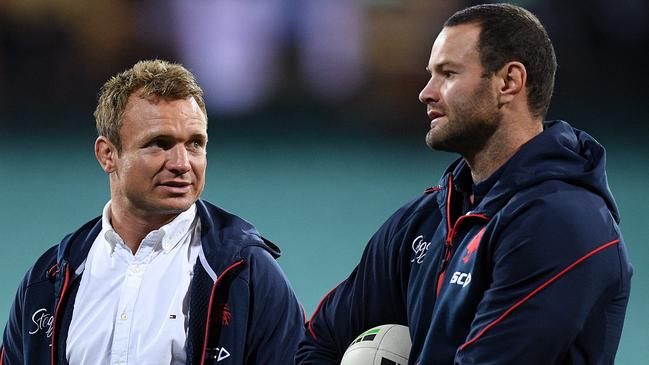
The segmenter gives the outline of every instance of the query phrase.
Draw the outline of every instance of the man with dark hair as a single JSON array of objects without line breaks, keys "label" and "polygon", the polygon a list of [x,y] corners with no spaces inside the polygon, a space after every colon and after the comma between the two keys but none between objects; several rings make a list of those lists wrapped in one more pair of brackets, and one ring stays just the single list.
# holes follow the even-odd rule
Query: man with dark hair
[{"label": "man with dark hair", "polygon": [[618,211],[606,181],[604,148],[591,137],[562,121],[543,122],[551,98],[556,63],[552,45],[541,23],[528,11],[510,4],[478,5],[458,12],[448,20],[433,45],[427,69],[431,78],[419,95],[432,122],[425,141],[433,149],[460,153],[461,157],[450,165],[439,184],[399,209],[370,240],[357,267],[346,280],[325,296],[309,323],[296,358],[297,364],[338,364],[346,348],[361,332],[381,324],[407,325],[413,342],[408,364],[612,364],[615,358],[629,295],[632,271],[618,226]]},{"label": "man with dark hair", "polygon": [[140,62],[106,82],[101,91],[95,117],[99,136],[95,143],[95,156],[109,178],[111,200],[106,204],[101,216],[90,221],[43,254],[28,272],[18,290],[3,337],[0,365],[21,364],[289,364],[303,334],[304,316],[290,285],[275,260],[279,255],[279,248],[262,237],[250,223],[198,198],[203,191],[207,157],[207,115],[201,89],[190,72],[180,65],[156,60]]}]

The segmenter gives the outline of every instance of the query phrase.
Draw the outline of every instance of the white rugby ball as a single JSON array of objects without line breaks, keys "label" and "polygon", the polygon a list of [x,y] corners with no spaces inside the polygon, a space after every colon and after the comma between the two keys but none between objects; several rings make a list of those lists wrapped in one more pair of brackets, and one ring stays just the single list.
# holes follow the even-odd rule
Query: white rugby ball
[{"label": "white rugby ball", "polygon": [[411,346],[411,342],[408,327],[394,324],[388,324],[375,327],[366,331],[361,334],[353,341],[345,352],[340,365],[407,365]]}]

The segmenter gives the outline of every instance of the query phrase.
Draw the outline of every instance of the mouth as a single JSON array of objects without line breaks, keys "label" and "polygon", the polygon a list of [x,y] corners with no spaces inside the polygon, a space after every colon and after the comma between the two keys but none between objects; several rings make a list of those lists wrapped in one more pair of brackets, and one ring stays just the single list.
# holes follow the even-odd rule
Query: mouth
[{"label": "mouth", "polygon": [[445,114],[439,111],[433,110],[431,109],[427,111],[428,118],[431,120],[431,126],[432,128],[435,124],[437,119],[438,119],[445,116]]},{"label": "mouth", "polygon": [[191,182],[181,181],[169,180],[171,181],[164,181],[158,184],[159,186],[173,194],[184,194],[190,191],[192,184]]}]

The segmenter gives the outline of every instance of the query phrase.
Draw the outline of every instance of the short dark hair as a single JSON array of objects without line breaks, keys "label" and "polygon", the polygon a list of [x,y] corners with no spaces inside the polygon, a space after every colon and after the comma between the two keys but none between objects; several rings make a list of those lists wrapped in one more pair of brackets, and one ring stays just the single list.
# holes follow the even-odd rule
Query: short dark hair
[{"label": "short dark hair", "polygon": [[554,81],[557,65],[555,53],[550,39],[546,31],[536,16],[524,8],[509,4],[485,4],[470,7],[457,12],[446,21],[445,27],[474,23],[479,25],[481,29],[478,42],[478,49],[482,66],[488,74],[493,74],[504,66],[507,62],[516,61],[520,62],[525,66],[527,73],[527,89],[528,103],[531,113],[538,117],[545,117],[548,110],[554,87]]}]

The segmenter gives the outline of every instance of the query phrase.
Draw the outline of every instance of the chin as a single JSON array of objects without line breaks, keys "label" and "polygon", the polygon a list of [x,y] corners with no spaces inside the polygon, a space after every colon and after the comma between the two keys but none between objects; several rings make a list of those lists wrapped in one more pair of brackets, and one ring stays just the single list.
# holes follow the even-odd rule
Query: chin
[{"label": "chin", "polygon": [[185,211],[190,208],[192,204],[194,204],[197,198],[173,198],[167,199],[163,202],[159,202],[159,204],[156,204],[159,211],[164,214],[179,214]]},{"label": "chin", "polygon": [[460,153],[460,149],[444,140],[437,139],[435,140],[432,139],[430,140],[427,139],[427,143],[428,147],[432,149],[432,150],[446,152],[456,153]]},{"label": "chin", "polygon": [[433,133],[433,129],[429,130],[425,137],[425,142],[428,147],[432,149],[436,149],[434,147],[435,143],[435,139]]},{"label": "chin", "polygon": [[433,150],[441,151],[445,151],[446,150],[444,146],[445,146],[444,140],[439,136],[439,132],[435,132],[431,130],[427,133],[426,138],[426,143],[429,148]]}]

